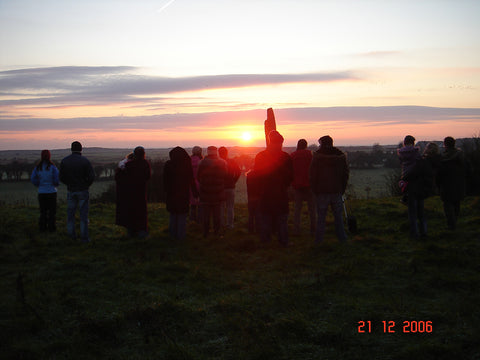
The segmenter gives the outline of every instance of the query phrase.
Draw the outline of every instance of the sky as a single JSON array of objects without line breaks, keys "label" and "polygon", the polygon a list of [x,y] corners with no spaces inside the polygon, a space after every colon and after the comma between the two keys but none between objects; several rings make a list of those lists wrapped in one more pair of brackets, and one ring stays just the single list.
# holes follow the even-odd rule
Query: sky
[{"label": "sky", "polygon": [[480,1],[475,0],[191,0],[0,0],[0,150],[69,148],[71,141],[78,140],[86,147],[130,148],[140,145],[150,148],[166,148],[176,146],[265,146],[263,125],[267,108],[274,108],[278,131],[285,137],[285,146],[294,146],[301,137],[313,145],[323,134],[333,136],[335,145],[397,144],[408,133],[420,140],[441,140],[446,136],[463,137],[480,136]]}]

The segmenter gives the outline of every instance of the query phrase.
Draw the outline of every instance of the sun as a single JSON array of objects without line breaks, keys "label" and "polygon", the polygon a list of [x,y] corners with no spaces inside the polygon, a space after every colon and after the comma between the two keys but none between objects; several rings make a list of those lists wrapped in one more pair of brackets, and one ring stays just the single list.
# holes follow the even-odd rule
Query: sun
[{"label": "sun", "polygon": [[241,134],[241,138],[244,142],[248,142],[252,140],[252,134],[250,132],[246,131]]}]

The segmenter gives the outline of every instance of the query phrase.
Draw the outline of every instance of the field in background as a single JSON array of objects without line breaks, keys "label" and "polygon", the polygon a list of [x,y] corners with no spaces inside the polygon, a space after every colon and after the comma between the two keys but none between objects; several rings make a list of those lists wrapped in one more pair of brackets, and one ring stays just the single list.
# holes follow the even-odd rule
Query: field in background
[{"label": "field in background", "polygon": [[[347,191],[347,195],[354,198],[376,198],[385,196],[386,192],[385,177],[392,169],[379,168],[377,169],[361,170],[355,169],[351,170],[349,185]],[[29,182],[23,181],[21,182],[2,182],[0,186],[0,203],[26,205],[37,205],[37,189]],[[247,203],[246,180],[243,173],[236,186],[236,203],[243,204]],[[114,181],[95,181],[90,189],[90,195],[92,199],[104,193]],[[66,186],[62,184],[58,188],[58,201],[61,202],[66,199]],[[366,188],[371,188],[367,193]]]}]

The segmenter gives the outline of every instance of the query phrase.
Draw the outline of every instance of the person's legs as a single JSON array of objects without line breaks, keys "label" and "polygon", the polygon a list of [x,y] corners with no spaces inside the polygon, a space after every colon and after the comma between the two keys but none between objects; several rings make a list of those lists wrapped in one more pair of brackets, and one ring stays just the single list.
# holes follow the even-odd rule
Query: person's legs
[{"label": "person's legs", "polygon": [[455,203],[450,201],[445,201],[443,202],[445,217],[446,215],[447,225],[450,230],[455,230],[456,226],[455,211]]},{"label": "person's legs", "polygon": [[202,203],[204,204],[201,204],[202,217],[203,227],[203,236],[206,237],[208,236],[209,230],[210,221],[211,213],[211,208],[210,204]]},{"label": "person's legs", "polygon": [[408,216],[410,233],[410,237],[416,240],[419,236],[417,222],[418,215],[417,211],[418,209],[418,205],[417,198],[409,193],[408,198]]},{"label": "person's legs", "polygon": [[278,239],[281,245],[287,246],[289,242],[288,233],[288,212],[287,214],[283,214],[277,215],[275,220],[276,220],[275,226],[278,231]]},{"label": "person's legs", "polygon": [[180,240],[186,239],[187,214],[188,215],[187,213],[183,213],[181,214],[177,214],[177,238]]},{"label": "person's legs", "polygon": [[425,215],[424,210],[424,199],[422,198],[417,198],[417,215],[418,221],[419,233],[421,237],[425,237],[427,234],[427,224]]},{"label": "person's legs", "polygon": [[219,202],[218,204],[214,204],[212,205],[213,225],[214,234],[216,235],[220,235],[222,211],[221,205]]},{"label": "person's legs", "polygon": [[39,208],[40,212],[39,223],[39,229],[42,233],[43,232],[47,230],[47,221],[48,203],[48,199],[47,194],[38,194]]},{"label": "person's legs", "polygon": [[272,225],[273,220],[272,215],[268,214],[264,212],[260,212],[260,237],[262,242],[266,243],[271,241]]},{"label": "person's legs", "polygon": [[48,229],[51,233],[56,231],[56,217],[57,197],[57,193],[50,193],[48,197],[48,202],[47,223]]},{"label": "person's legs", "polygon": [[301,233],[300,229],[301,219],[301,213],[303,202],[303,195],[301,189],[295,189],[294,192],[294,233],[295,235],[299,235]]},{"label": "person's legs", "polygon": [[89,231],[88,227],[89,223],[88,215],[89,211],[89,194],[88,190],[78,192],[79,196],[79,202],[78,202],[80,217],[80,230],[81,238],[82,242],[89,242],[90,240],[89,235]]},{"label": "person's legs", "polygon": [[67,232],[69,236],[73,239],[76,239],[75,222],[75,215],[78,204],[78,199],[77,192],[68,192],[67,195]]},{"label": "person's legs", "polygon": [[315,200],[314,196],[310,189],[308,189],[308,193],[306,198],[308,210],[310,221],[310,234],[313,236],[315,234],[316,222],[316,217]]},{"label": "person's legs", "polygon": [[325,231],[326,223],[326,216],[328,208],[329,203],[328,198],[325,194],[316,194],[317,217],[317,225],[315,235],[315,242],[320,244],[323,240]]},{"label": "person's legs", "polygon": [[171,238],[176,238],[178,230],[177,229],[177,214],[175,213],[170,213],[169,216],[169,234]]}]

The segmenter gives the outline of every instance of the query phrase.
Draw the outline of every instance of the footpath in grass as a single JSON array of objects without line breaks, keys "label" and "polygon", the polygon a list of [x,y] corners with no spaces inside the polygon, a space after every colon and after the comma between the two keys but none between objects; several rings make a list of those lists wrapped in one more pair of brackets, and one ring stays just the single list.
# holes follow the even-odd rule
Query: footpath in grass
[{"label": "footpath in grass", "polygon": [[63,204],[58,211],[58,233],[41,235],[37,230],[37,208],[7,206],[0,209],[0,300],[1,354],[4,359],[72,358],[141,359],[367,359],[478,359],[480,331],[480,198],[468,198],[462,205],[462,213],[457,232],[447,232],[439,198],[427,199],[426,210],[429,221],[429,238],[423,241],[409,241],[406,208],[395,198],[373,200],[359,200],[350,202],[359,223],[359,233],[350,236],[349,245],[341,245],[335,240],[332,218],[328,218],[328,232],[324,243],[316,247],[308,234],[291,237],[292,246],[285,248],[275,242],[263,244],[246,230],[247,207],[239,204],[236,209],[236,227],[220,239],[202,237],[200,226],[190,223],[187,240],[180,242],[170,239],[167,232],[168,214],[162,204],[149,204],[150,237],[142,240],[127,238],[123,229],[114,225],[115,205],[93,204],[90,213],[92,242],[88,244],[73,242],[65,234],[65,209]]}]

